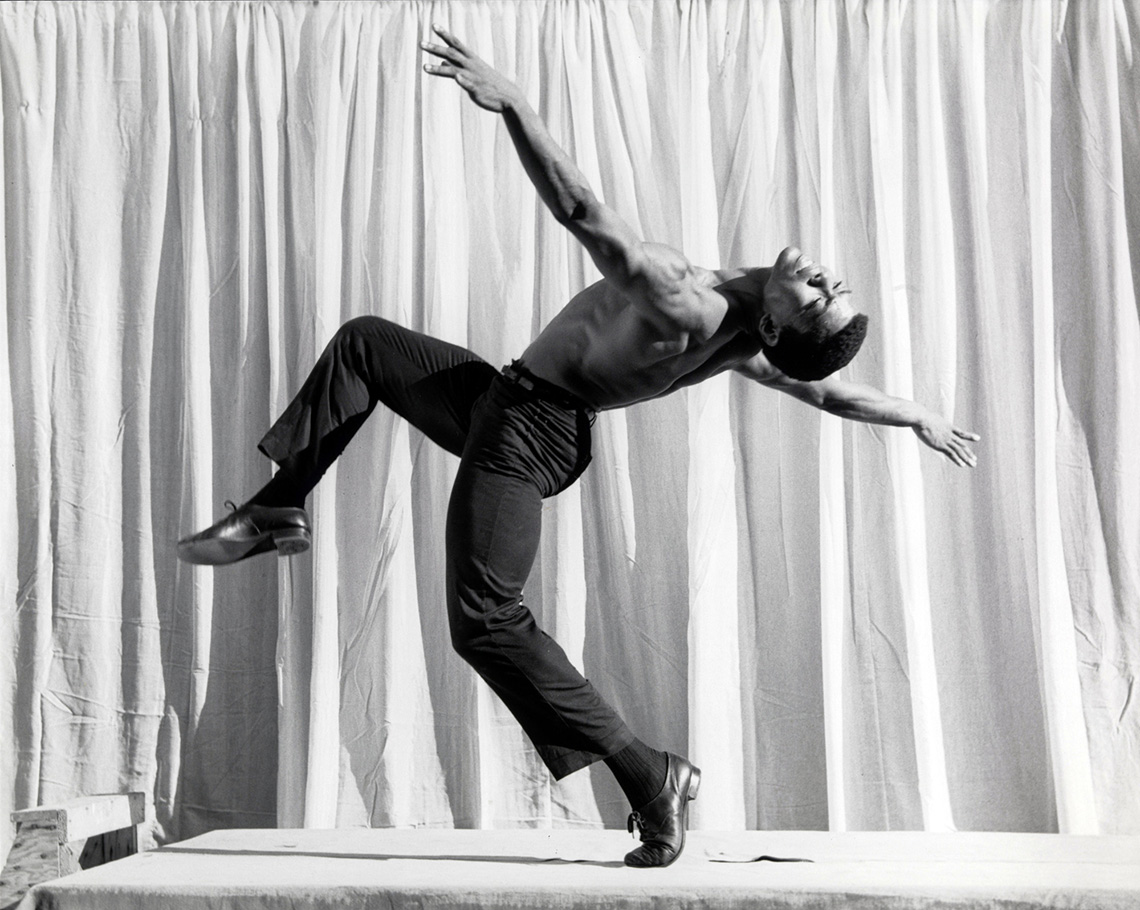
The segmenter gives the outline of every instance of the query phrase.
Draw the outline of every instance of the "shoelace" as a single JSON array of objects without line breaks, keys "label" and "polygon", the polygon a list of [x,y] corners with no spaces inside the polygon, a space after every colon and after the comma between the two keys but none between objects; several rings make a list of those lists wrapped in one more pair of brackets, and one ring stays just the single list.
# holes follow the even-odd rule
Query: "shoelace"
[{"label": "shoelace", "polygon": [[632,811],[628,817],[627,822],[627,829],[630,834],[634,834],[635,826],[638,833],[644,833],[644,827],[645,821],[642,815],[637,811]]},{"label": "shoelace", "polygon": [[[231,500],[225,500],[223,505],[231,511],[231,513],[237,512],[239,507]],[[257,524],[253,520],[251,516],[249,519],[249,524],[255,533],[260,533],[260,529]]]}]

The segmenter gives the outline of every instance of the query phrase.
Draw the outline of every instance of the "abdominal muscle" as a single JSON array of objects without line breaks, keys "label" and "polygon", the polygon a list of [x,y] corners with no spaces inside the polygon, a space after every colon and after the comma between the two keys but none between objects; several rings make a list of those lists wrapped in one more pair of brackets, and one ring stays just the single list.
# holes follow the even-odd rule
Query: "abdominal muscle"
[{"label": "abdominal muscle", "polygon": [[655,324],[624,295],[603,280],[578,293],[546,327],[522,355],[523,364],[536,375],[571,392],[599,410],[616,408],[657,397],[701,380],[730,367],[755,353],[759,346],[735,330],[719,329],[705,341],[683,330],[665,331]]}]

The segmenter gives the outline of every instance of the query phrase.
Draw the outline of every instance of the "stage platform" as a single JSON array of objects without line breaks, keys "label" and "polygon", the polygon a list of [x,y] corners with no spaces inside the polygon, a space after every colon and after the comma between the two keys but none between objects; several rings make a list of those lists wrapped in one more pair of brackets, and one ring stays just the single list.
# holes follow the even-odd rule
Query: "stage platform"
[{"label": "stage platform", "polygon": [[[620,831],[544,830],[495,831],[359,829],[315,830],[221,830],[37,886],[26,896],[19,909],[242,908],[472,908],[702,908],[797,908],[928,908],[1134,910],[1140,907],[1140,837],[1073,837],[1059,835],[788,832],[690,833],[686,852],[672,867],[656,870],[628,869],[620,859],[637,842]],[[764,856],[813,862],[772,862]]]}]

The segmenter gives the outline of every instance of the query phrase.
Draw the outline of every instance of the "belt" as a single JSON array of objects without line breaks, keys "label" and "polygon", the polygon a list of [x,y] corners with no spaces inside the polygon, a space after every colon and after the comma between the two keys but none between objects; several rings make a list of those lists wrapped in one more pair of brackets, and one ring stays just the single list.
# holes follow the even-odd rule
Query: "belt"
[{"label": "belt", "polygon": [[593,416],[597,410],[575,395],[555,384],[534,375],[519,359],[502,368],[501,375],[508,381],[524,389],[543,400],[567,409],[583,410]]}]

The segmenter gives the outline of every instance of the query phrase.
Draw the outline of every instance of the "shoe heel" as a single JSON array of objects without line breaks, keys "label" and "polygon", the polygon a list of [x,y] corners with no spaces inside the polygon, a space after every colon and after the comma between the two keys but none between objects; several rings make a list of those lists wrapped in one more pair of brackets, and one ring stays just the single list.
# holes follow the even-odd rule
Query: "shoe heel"
[{"label": "shoe heel", "polygon": [[310,534],[302,528],[293,528],[273,532],[271,537],[280,557],[292,556],[307,551],[310,545]]},{"label": "shoe heel", "polygon": [[700,768],[692,768],[687,797],[688,800],[694,800],[697,796],[701,780],[701,775]]}]

